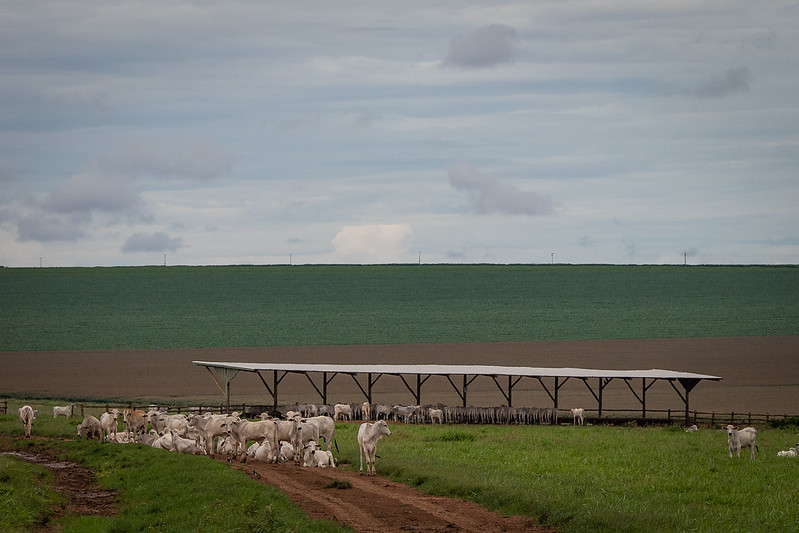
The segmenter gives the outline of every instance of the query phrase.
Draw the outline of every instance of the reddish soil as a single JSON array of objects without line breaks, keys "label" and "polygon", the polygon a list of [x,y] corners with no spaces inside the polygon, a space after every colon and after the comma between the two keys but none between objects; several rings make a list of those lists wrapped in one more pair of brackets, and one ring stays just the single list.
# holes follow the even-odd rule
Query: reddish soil
[{"label": "reddish soil", "polygon": [[[224,397],[205,368],[192,364],[192,360],[244,362],[387,364],[408,363],[467,364],[614,369],[664,369],[722,376],[721,382],[702,382],[691,392],[691,409],[705,412],[797,414],[796,399],[799,395],[799,336],[633,340],[563,341],[508,343],[335,346],[64,352],[0,352],[0,396],[70,398],[170,403],[192,402],[207,405],[224,404]],[[269,405],[273,401],[256,374],[241,372],[231,383],[231,403]],[[320,402],[320,397],[304,376],[288,375],[279,384],[279,403]],[[414,399],[396,376],[383,376],[372,391],[375,404],[410,404]],[[514,388],[514,406],[551,407],[552,401],[536,380],[525,379]],[[424,384],[421,403],[459,405],[461,401],[445,378],[433,377]],[[560,389],[559,406],[565,409],[576,406],[594,409],[597,403],[580,380],[570,380]],[[501,405],[506,402],[491,379],[483,376],[469,385],[469,405]],[[604,391],[604,409],[640,409],[640,405],[622,380],[613,380]],[[667,382],[658,382],[647,391],[647,409],[683,409],[683,403]],[[348,376],[340,374],[328,385],[328,402],[363,402],[364,396]]]},{"label": "reddish soil", "polygon": [[[517,516],[505,517],[487,510],[471,502],[459,499],[429,496],[407,486],[392,482],[379,476],[360,475],[356,472],[337,468],[304,468],[290,463],[272,464],[256,461],[250,461],[244,464],[231,463],[233,467],[241,470],[255,480],[273,485],[285,493],[313,518],[336,521],[358,532],[412,531],[417,532],[509,532],[554,531],[536,525],[531,519]],[[225,456],[218,456],[217,460],[226,461]]]}]

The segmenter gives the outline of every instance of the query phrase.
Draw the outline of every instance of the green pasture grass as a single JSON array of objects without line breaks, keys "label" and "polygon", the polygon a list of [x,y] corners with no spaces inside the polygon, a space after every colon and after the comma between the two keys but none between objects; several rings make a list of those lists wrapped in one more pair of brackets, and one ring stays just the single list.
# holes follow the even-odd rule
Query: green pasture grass
[{"label": "green pasture grass", "polygon": [[484,265],[390,265],[386,266],[291,266],[155,267],[0,269],[0,351],[378,344],[747,336],[799,334],[799,271],[796,267]]},{"label": "green pasture grass", "polygon": [[5,455],[0,455],[0,531],[11,533],[28,531],[37,523],[46,524],[52,515],[52,506],[63,504],[64,498],[50,488],[52,480],[52,475],[45,467],[27,462]]},{"label": "green pasture grass", "polygon": [[[22,425],[15,415],[0,416],[0,435],[5,435],[5,443],[27,453],[51,453],[65,460],[74,461],[92,468],[101,488],[117,490],[120,509],[116,516],[66,516],[60,522],[64,532],[202,531],[259,532],[340,532],[348,530],[335,523],[312,520],[289,500],[287,496],[269,485],[255,482],[239,471],[205,457],[177,454],[136,444],[123,445],[83,440],[64,440],[74,437],[74,421],[61,417],[34,421],[34,437],[51,436],[53,440],[9,438],[23,435]],[[32,524],[49,521],[49,502],[62,500],[38,480],[47,478],[49,473],[43,468],[9,456],[0,456],[0,531],[27,531]]]},{"label": "green pasture grass", "polygon": [[[564,532],[611,531],[641,532],[732,531],[786,532],[799,530],[799,460],[776,457],[777,451],[796,445],[797,431],[760,430],[757,459],[728,459],[726,433],[717,429],[704,429],[697,433],[685,433],[682,428],[652,428],[543,426],[412,426],[389,424],[393,434],[378,443],[377,473],[435,495],[468,499],[505,515],[524,515]],[[353,440],[357,425],[339,425],[338,442]],[[341,460],[357,470],[359,458],[349,445],[341,454]]]},{"label": "green pasture grass", "polygon": [[[685,433],[681,427],[540,426],[412,425],[389,423],[392,435],[378,442],[377,473],[432,494],[468,499],[502,514],[527,516],[563,532],[614,531],[796,531],[799,527],[799,459],[776,457],[777,452],[799,443],[799,430],[759,427],[757,460],[728,458],[725,431],[704,427],[697,433]],[[122,511],[114,518],[83,517],[64,522],[65,531],[156,530],[174,522],[188,530],[216,530],[219,526],[235,530],[314,531],[336,530],[333,524],[311,522],[298,510],[282,511],[289,504],[282,494],[251,481],[242,473],[203,457],[183,456],[141,446],[80,441],[62,442],[63,437],[72,437],[75,419],[38,420],[34,423],[33,436],[52,435],[52,441],[18,439],[23,427],[14,415],[0,416],[0,434],[17,436],[16,445],[27,452],[48,446],[64,457],[95,468],[101,486],[118,490]],[[357,423],[337,423],[337,458],[340,468],[358,470]],[[245,522],[230,523],[231,517],[244,517]]]}]

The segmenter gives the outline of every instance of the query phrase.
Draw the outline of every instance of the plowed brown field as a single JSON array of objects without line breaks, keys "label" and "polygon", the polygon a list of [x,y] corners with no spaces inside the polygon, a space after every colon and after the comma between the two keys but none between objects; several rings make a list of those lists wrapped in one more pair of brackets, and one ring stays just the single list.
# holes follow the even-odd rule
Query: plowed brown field
[{"label": "plowed brown field", "polygon": [[[135,401],[190,402],[218,405],[225,399],[206,369],[192,364],[192,360],[247,362],[386,364],[475,364],[612,369],[664,369],[722,376],[722,382],[701,382],[690,395],[691,410],[745,413],[797,414],[799,393],[799,336],[761,337],[634,340],[564,341],[518,343],[325,346],[69,352],[0,352],[0,395]],[[269,404],[273,402],[257,375],[241,372],[231,383],[231,403]],[[320,397],[304,376],[289,375],[280,383],[279,403],[320,402]],[[383,376],[372,391],[375,403],[408,404],[414,400],[400,379],[392,376]],[[432,377],[422,387],[422,403],[458,405],[461,400],[444,377]],[[537,380],[522,380],[514,389],[514,406],[552,406],[552,402]],[[582,382],[573,379],[561,387],[559,401],[560,408],[578,407],[596,408],[596,402]],[[477,378],[469,387],[469,405],[501,405],[506,402],[490,378]],[[640,409],[640,405],[625,384],[617,379],[604,390],[604,409]],[[683,409],[683,403],[667,382],[658,382],[647,391],[647,409]],[[361,402],[365,398],[349,376],[336,376],[328,387],[328,402]]]}]

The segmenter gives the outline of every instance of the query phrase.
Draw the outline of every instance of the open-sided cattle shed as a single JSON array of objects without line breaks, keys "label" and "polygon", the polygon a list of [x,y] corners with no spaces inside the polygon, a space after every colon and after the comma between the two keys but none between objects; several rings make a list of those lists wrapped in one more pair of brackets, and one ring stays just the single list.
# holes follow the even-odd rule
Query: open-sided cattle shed
[{"label": "open-sided cattle shed", "polygon": [[[422,405],[422,387],[431,376],[444,376],[461,399],[463,406],[467,406],[468,387],[478,376],[486,376],[492,379],[510,407],[513,405],[513,388],[524,378],[537,380],[553,402],[554,409],[558,409],[558,396],[560,388],[569,380],[581,380],[597,401],[599,416],[602,416],[603,391],[612,380],[622,380],[642,406],[642,417],[646,418],[646,392],[657,381],[667,381],[684,403],[686,421],[688,420],[690,392],[703,380],[718,381],[723,378],[717,376],[657,369],[645,370],[608,370],[573,368],[522,367],[475,365],[384,365],[249,363],[192,361],[197,365],[206,367],[226,398],[226,406],[230,406],[230,383],[240,371],[256,373],[274,400],[274,408],[278,407],[278,387],[283,378],[290,373],[304,375],[319,395],[323,404],[327,403],[327,387],[337,375],[347,375],[351,377],[368,402],[372,403],[372,391],[379,379],[385,375],[398,377],[413,396],[415,405]],[[269,380],[262,373],[270,373]],[[640,388],[635,388],[634,383],[640,383]]]}]

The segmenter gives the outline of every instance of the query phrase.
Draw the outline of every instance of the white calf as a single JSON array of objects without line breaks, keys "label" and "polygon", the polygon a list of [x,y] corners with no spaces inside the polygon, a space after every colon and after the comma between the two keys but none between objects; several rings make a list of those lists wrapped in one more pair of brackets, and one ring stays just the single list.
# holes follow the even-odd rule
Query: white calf
[{"label": "white calf", "polygon": [[38,414],[38,411],[33,409],[30,405],[25,405],[18,409],[18,415],[24,426],[25,434],[26,438],[30,438],[31,435],[32,423]]},{"label": "white calf", "polygon": [[371,406],[369,402],[364,402],[361,407],[361,409],[362,419],[365,421],[369,421],[371,418]]},{"label": "white calf", "polygon": [[364,457],[366,458],[367,470],[367,474],[375,475],[375,466],[376,446],[378,441],[384,436],[390,436],[391,433],[385,421],[380,420],[374,423],[364,423],[360,425],[357,437],[359,445],[360,465],[359,473],[363,473],[363,467]]},{"label": "white calf", "polygon": [[692,425],[685,430],[685,432],[689,433],[698,432],[698,428],[697,425]]},{"label": "white calf", "polygon": [[729,458],[733,458],[733,453],[737,453],[738,458],[740,458],[741,448],[750,447],[750,459],[754,461],[755,454],[757,431],[754,427],[749,427],[738,430],[733,425],[729,425],[725,428],[728,434]]},{"label": "white calf", "polygon": [[584,408],[572,408],[571,413],[573,417],[573,425],[584,425]]},{"label": "white calf", "polygon": [[69,418],[73,416],[74,409],[74,405],[70,405],[66,406],[53,406],[53,418],[56,418],[58,416],[65,416]]}]

